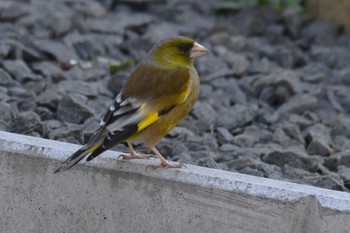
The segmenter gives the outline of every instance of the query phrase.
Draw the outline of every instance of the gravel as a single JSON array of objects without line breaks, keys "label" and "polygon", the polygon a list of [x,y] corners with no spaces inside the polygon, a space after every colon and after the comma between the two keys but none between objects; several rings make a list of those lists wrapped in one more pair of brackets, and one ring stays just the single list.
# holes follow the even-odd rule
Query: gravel
[{"label": "gravel", "polygon": [[[237,10],[215,11],[216,1],[207,1],[205,5],[194,1],[132,1],[56,0],[5,1],[0,7],[0,130],[82,144],[87,141],[97,127],[102,115],[120,89],[126,77],[156,41],[172,35],[183,35],[192,37],[210,50],[210,54],[197,60],[196,65],[201,78],[200,97],[191,113],[159,143],[158,148],[168,158],[176,161],[263,177],[285,180],[337,190],[350,191],[350,97],[349,93],[350,77],[350,36],[342,34],[341,25],[330,22],[314,21],[306,23],[296,14],[290,11],[282,14],[269,5]],[[134,64],[112,72],[108,68],[108,63],[118,61],[122,63],[133,58]],[[114,149],[128,151],[123,145],[119,145]],[[149,152],[147,148],[137,147],[142,151]]]}]

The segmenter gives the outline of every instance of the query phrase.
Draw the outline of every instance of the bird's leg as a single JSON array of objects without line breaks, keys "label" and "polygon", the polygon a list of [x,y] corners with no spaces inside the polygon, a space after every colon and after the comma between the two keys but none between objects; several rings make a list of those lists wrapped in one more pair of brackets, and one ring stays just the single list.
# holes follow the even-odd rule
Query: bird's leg
[{"label": "bird's leg", "polygon": [[176,163],[170,164],[160,153],[154,146],[152,149],[152,150],[159,159],[160,159],[161,163],[158,165],[151,166],[151,167],[156,168],[180,168],[185,166],[184,164],[180,163]]},{"label": "bird's leg", "polygon": [[129,142],[127,142],[130,152],[130,154],[128,155],[119,155],[124,159],[147,159],[151,157],[155,157],[152,155],[140,154],[135,151],[131,143]]}]

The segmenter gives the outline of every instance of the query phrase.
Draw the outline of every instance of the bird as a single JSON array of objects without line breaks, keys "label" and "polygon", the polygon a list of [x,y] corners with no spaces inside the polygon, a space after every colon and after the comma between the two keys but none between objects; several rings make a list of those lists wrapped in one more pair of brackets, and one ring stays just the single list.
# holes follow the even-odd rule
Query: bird
[{"label": "bird", "polygon": [[122,155],[123,159],[137,159],[148,158],[150,156],[138,153],[133,149],[133,144],[143,144],[152,150],[155,156],[159,158],[160,164],[155,167],[168,168],[180,168],[185,165],[178,163],[171,163],[163,157],[161,153],[155,148],[156,144],[191,111],[198,97],[199,91],[199,77],[194,65],[194,59],[207,54],[209,50],[189,37],[177,36],[162,40],[155,44],[152,49],[148,52],[144,59],[135,69],[127,79],[118,95],[114,99],[101,120],[99,127],[87,142],[87,143],[65,160],[53,173],[56,173],[68,170],[88,155],[86,161],[90,161],[105,151],[115,146],[119,143],[126,143],[130,151],[130,155]]}]

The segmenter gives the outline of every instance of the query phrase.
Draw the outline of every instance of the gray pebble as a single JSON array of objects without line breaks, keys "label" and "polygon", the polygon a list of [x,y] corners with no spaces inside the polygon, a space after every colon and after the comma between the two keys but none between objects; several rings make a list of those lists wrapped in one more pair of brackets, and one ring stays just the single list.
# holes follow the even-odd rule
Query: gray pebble
[{"label": "gray pebble", "polygon": [[29,97],[33,96],[33,93],[27,92],[23,87],[19,86],[16,86],[8,88],[7,92],[9,96],[13,97],[17,99],[20,99]]},{"label": "gray pebble", "polygon": [[222,145],[223,144],[232,142],[234,138],[232,134],[230,133],[228,129],[222,127],[218,127],[217,129],[216,127],[216,138],[217,136],[218,143]]},{"label": "gray pebble", "polygon": [[11,123],[9,131],[16,133],[28,135],[33,135],[33,133],[45,134],[43,126],[41,124],[41,120],[39,116],[35,113],[31,111],[26,111],[24,112],[18,113]]},{"label": "gray pebble", "polygon": [[348,151],[345,151],[336,155],[340,156],[339,157],[338,165],[342,165],[350,167],[350,150],[346,150]]},{"label": "gray pebble", "polygon": [[235,136],[233,140],[233,144],[234,144],[240,147],[253,147],[256,143],[256,137],[253,136],[255,135],[245,134],[242,134]]},{"label": "gray pebble", "polygon": [[62,43],[51,40],[41,39],[42,40],[37,40],[36,39],[35,44],[40,47],[41,51],[42,51],[54,57],[58,62],[62,63],[69,64],[69,61],[74,60],[78,61],[78,57],[73,48],[69,47],[69,46]]},{"label": "gray pebble", "polygon": [[48,108],[39,106],[37,107],[36,107],[34,111],[38,114],[38,115],[42,121],[47,120],[49,120],[53,118],[53,114]]},{"label": "gray pebble", "polygon": [[47,22],[46,20],[46,24],[49,24],[54,36],[62,36],[69,32],[72,28],[73,25],[72,20],[69,16],[70,15],[58,14],[51,17],[49,18]]},{"label": "gray pebble", "polygon": [[3,63],[4,68],[17,80],[23,83],[30,80],[35,81],[41,80],[42,78],[42,76],[37,75],[32,73],[32,72],[26,64],[21,60],[5,60]]},{"label": "gray pebble", "polygon": [[82,144],[84,143],[84,139],[82,133],[82,127],[78,125],[74,124],[70,124],[50,130],[48,134],[48,137],[51,139],[65,142],[69,142],[78,144]]},{"label": "gray pebble", "polygon": [[237,53],[231,52],[232,51],[227,51],[226,54],[223,55],[222,58],[228,64],[230,68],[232,68],[234,72],[233,74],[240,75],[247,73],[250,67],[250,62],[245,55]]},{"label": "gray pebble", "polygon": [[58,118],[70,123],[81,124],[86,119],[90,117],[94,116],[93,110],[92,110],[79,100],[79,98],[76,94],[75,96],[71,95],[66,95],[59,101],[57,109],[57,116]]},{"label": "gray pebble", "polygon": [[222,152],[228,152],[237,150],[239,147],[237,145],[227,143],[225,144],[224,144],[218,149]]},{"label": "gray pebble", "polygon": [[100,95],[96,96],[98,97],[88,99],[86,104],[89,108],[93,109],[95,113],[96,113],[98,118],[102,118],[105,113],[107,108],[111,105],[113,98],[108,96]]},{"label": "gray pebble", "polygon": [[309,184],[313,185],[314,186],[330,189],[342,191],[348,190],[344,187],[344,183],[340,176],[336,174],[333,175],[314,176],[308,177],[304,177],[304,181],[305,181]]},{"label": "gray pebble", "polygon": [[219,167],[217,163],[216,163],[214,159],[210,158],[201,158],[203,159],[199,159],[197,163],[198,166],[201,166],[211,168],[218,169]]},{"label": "gray pebble", "polygon": [[277,65],[276,64],[272,62],[268,59],[264,57],[265,58],[259,59],[255,59],[251,62],[250,71],[253,74],[268,74],[272,73],[272,70],[275,70]]},{"label": "gray pebble", "polygon": [[42,123],[46,128],[51,129],[55,129],[59,128],[63,126],[63,123],[60,121],[52,119],[48,120],[46,120],[42,121]]},{"label": "gray pebble", "polygon": [[292,113],[303,113],[307,111],[312,111],[316,108],[317,100],[314,96],[312,96],[304,94],[299,94],[294,96],[285,103],[279,108],[278,107],[277,113],[284,115],[288,115]]},{"label": "gray pebble", "polygon": [[282,128],[277,128],[274,132],[272,137],[272,141],[279,144],[280,145],[284,148],[286,148],[293,145],[297,145],[298,143],[290,138]]},{"label": "gray pebble", "polygon": [[217,116],[217,114],[213,107],[207,103],[202,103],[201,101],[197,101],[194,108],[193,107],[192,113],[195,117],[196,118],[198,123],[197,126],[201,128],[200,129],[201,131],[205,131],[209,129],[210,128],[212,128],[216,120]]},{"label": "gray pebble", "polygon": [[4,103],[0,103],[0,130],[5,131],[7,131],[14,128],[10,127],[12,123],[16,118],[17,113],[16,109],[12,109],[14,108],[8,104]]},{"label": "gray pebble", "polygon": [[[230,98],[230,103],[239,104],[245,104],[247,103],[247,99],[246,95],[241,89],[238,84],[238,83],[235,79],[231,78],[229,79],[221,78],[213,81],[210,83],[217,89],[219,89],[224,91],[226,98]],[[208,96],[210,97],[213,95],[212,94]],[[210,101],[210,98],[209,99],[208,101]]]},{"label": "gray pebble", "polygon": [[333,140],[335,149],[341,151],[345,151],[350,150],[350,141],[347,137],[340,135],[335,135],[334,139]]},{"label": "gray pebble", "polygon": [[217,117],[216,122],[217,120],[217,125],[228,129],[232,129],[240,127],[245,126],[252,122],[256,115],[256,113],[252,107],[244,105],[236,105],[230,108],[219,108],[218,113],[219,117]]},{"label": "gray pebble", "polygon": [[43,80],[38,80],[40,81],[29,81],[27,82],[23,85],[25,89],[26,90],[32,93],[35,93],[35,95],[38,95],[45,91],[45,90],[47,87],[47,82]]},{"label": "gray pebble", "polygon": [[[25,8],[20,5],[19,6],[15,5],[9,5],[8,7],[2,7],[0,10],[0,20],[3,21],[7,21],[14,22],[18,19],[25,15],[27,13],[25,10]],[[6,4],[4,5],[6,6]]]},{"label": "gray pebble", "polygon": [[265,101],[271,106],[275,107],[285,103],[294,95],[301,92],[301,84],[298,76],[294,72],[286,70],[280,70],[270,75],[262,77],[257,77],[253,84],[253,92],[257,94],[261,100]]},{"label": "gray pebble", "polygon": [[37,97],[36,101],[38,105],[46,107],[51,110],[54,111],[55,111],[58,105],[59,99],[60,99],[60,95],[56,92],[56,90],[52,88],[52,89],[47,90]]},{"label": "gray pebble", "polygon": [[348,188],[350,185],[350,168],[346,166],[341,165],[337,167],[337,170],[339,175],[344,182],[344,183]]},{"label": "gray pebble", "polygon": [[109,34],[121,34],[125,31],[124,30],[120,23],[119,24],[116,18],[108,17],[110,18],[90,18],[86,20],[86,24],[85,25],[89,31],[94,32],[104,33]]},{"label": "gray pebble", "polygon": [[337,169],[339,158],[340,157],[335,155],[330,157],[325,157],[324,160],[323,165],[329,170],[335,172]]},{"label": "gray pebble", "polygon": [[317,171],[318,163],[317,159],[308,156],[304,153],[300,151],[298,151],[294,149],[287,149],[285,150],[277,150],[273,151],[268,154],[264,155],[262,158],[262,160],[268,163],[275,164],[281,166],[287,164],[293,167],[298,168],[309,171],[313,172]]},{"label": "gray pebble", "polygon": [[312,124],[312,121],[301,115],[295,114],[290,114],[288,118],[289,122],[294,123],[301,129],[299,130],[303,130],[308,127]]},{"label": "gray pebble", "polygon": [[[202,57],[204,58],[199,62],[198,61],[197,69],[198,73],[202,74],[203,75],[215,73],[215,71],[218,71],[227,70],[228,68],[227,64],[221,59],[218,57],[213,55],[210,55]],[[204,80],[208,81],[210,80],[208,76],[206,76],[205,75]]]},{"label": "gray pebble", "polygon": [[239,172],[244,174],[251,175],[259,177],[266,177],[263,171],[258,170],[260,169],[254,168],[246,167],[240,170],[239,171]]},{"label": "gray pebble", "polygon": [[37,72],[39,72],[47,78],[51,78],[54,83],[67,79],[67,78],[63,72],[58,66],[51,62],[45,61],[41,62],[37,62],[33,64],[32,65],[32,69]]},{"label": "gray pebble", "polygon": [[206,84],[201,84],[200,87],[199,98],[198,96],[199,100],[203,100],[207,101],[207,100],[211,99],[211,98],[213,91],[213,86]]},{"label": "gray pebble", "polygon": [[208,150],[210,151],[215,150],[219,147],[218,146],[216,139],[212,136],[208,134],[204,134],[203,137],[192,137],[187,140],[189,141],[184,142],[189,151],[199,151]]},{"label": "gray pebble", "polygon": [[4,70],[0,68],[0,85],[5,86],[9,84],[12,79],[10,75]]},{"label": "gray pebble", "polygon": [[0,44],[0,58],[4,58],[8,57],[12,49],[11,45],[7,44]]},{"label": "gray pebble", "polygon": [[100,126],[100,121],[94,117],[91,117],[84,121],[83,127],[82,130],[83,135],[84,139],[85,144],[97,130]]},{"label": "gray pebble", "polygon": [[301,31],[301,36],[311,41],[315,41],[319,43],[330,43],[334,41],[340,30],[340,25],[334,22],[316,21],[311,23],[308,26],[304,27]]},{"label": "gray pebble", "polygon": [[83,1],[85,2],[81,2],[81,10],[89,17],[97,17],[95,18],[103,17],[107,12],[102,2],[96,1]]},{"label": "gray pebble", "polygon": [[7,88],[0,86],[0,102],[5,103],[10,99],[10,97],[7,93]]},{"label": "gray pebble", "polygon": [[302,179],[307,176],[312,176],[310,175],[314,174],[308,171],[303,169],[297,168],[287,165],[289,164],[284,164],[286,165],[282,166],[282,177],[288,179],[294,179],[292,180],[298,179]]},{"label": "gray pebble", "polygon": [[257,164],[253,159],[245,157],[241,156],[243,157],[239,157],[227,162],[227,166],[231,169],[231,168],[237,171],[244,169],[242,168],[247,168],[247,167],[251,168],[255,168],[257,167],[256,164]]},{"label": "gray pebble", "polygon": [[72,94],[77,93],[85,96],[94,97],[98,95],[99,94],[99,90],[97,85],[95,83],[91,82],[86,82],[78,80],[65,80],[58,83],[58,89],[61,94],[65,94],[69,93]]},{"label": "gray pebble", "polygon": [[308,154],[313,155],[318,155],[327,156],[331,154],[332,152],[332,141],[330,133],[330,129],[325,126],[322,124],[316,124],[312,126],[305,130],[304,135],[305,133],[305,140]]},{"label": "gray pebble", "polygon": [[163,38],[163,39],[168,37],[171,36],[175,36],[181,34],[181,31],[185,30],[185,29],[184,25],[180,25],[169,22],[158,22],[150,25],[147,30],[143,36],[143,38],[144,38],[152,42],[152,43],[156,43],[158,41]]}]

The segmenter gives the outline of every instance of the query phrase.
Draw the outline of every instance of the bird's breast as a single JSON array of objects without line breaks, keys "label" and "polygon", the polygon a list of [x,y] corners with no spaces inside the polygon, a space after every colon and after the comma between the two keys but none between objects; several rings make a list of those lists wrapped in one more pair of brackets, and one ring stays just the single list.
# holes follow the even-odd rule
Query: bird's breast
[{"label": "bird's breast", "polygon": [[179,104],[168,113],[166,114],[156,122],[145,129],[142,133],[142,139],[147,147],[152,147],[162,138],[183,119],[192,109],[198,97],[199,91],[199,78],[197,73],[195,69],[192,70],[190,70],[191,79],[190,80],[189,91],[187,97],[183,103]]}]

